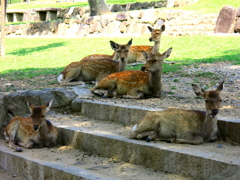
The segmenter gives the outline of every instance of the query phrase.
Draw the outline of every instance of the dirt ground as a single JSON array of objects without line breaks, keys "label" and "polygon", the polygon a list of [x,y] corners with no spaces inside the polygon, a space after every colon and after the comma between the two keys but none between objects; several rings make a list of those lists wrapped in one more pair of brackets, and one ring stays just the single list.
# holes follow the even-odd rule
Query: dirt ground
[{"label": "dirt ground", "polygon": [[[155,108],[167,108],[171,107],[189,109],[194,109],[205,110],[204,99],[196,99],[196,96],[192,90],[191,84],[199,84],[202,88],[211,90],[216,88],[220,82],[224,80],[224,88],[221,94],[222,100],[222,105],[218,116],[223,117],[227,119],[235,119],[240,120],[240,65],[232,65],[227,62],[219,62],[214,64],[207,64],[207,63],[196,66],[184,67],[186,68],[176,73],[172,73],[164,74],[162,79],[163,87],[163,96],[161,99],[155,98],[139,100],[127,99],[104,99],[96,96],[96,99],[103,101],[109,101],[117,103],[125,104],[130,106],[134,105]],[[21,81],[8,81],[2,78],[0,82],[2,92],[0,92],[0,97],[6,94],[17,92],[28,89],[45,88],[62,88],[57,82],[55,83],[48,84],[48,82],[53,82],[58,77],[54,76],[48,76],[46,77],[37,77],[33,79],[29,80]],[[38,82],[42,84],[36,83]]]},{"label": "dirt ground", "polygon": [[[222,100],[223,98],[222,105],[218,117],[223,117],[226,119],[231,119],[240,120],[240,66],[231,64],[226,62],[221,62],[214,64],[201,64],[196,67],[187,67],[178,73],[163,74],[163,97],[160,99],[155,98],[139,100],[127,99],[103,99],[97,96],[93,98],[102,101],[109,101],[114,102],[117,104],[123,104],[131,106],[135,105],[153,108],[166,108],[171,107],[189,109],[195,109],[204,110],[205,108],[203,99],[197,99],[196,96],[192,90],[191,84],[193,83],[198,84],[205,89],[215,89],[221,81],[225,81],[223,90],[221,94]],[[4,79],[1,79],[1,88],[6,91],[1,92],[0,96],[28,89],[44,88],[42,84],[34,84],[30,82],[35,82],[40,79],[50,82],[57,78],[54,76],[49,76],[47,77],[39,77],[26,81],[8,81]],[[7,172],[0,168],[0,179],[13,180],[24,180],[24,178]],[[61,124],[61,122],[66,122],[66,117],[58,114],[49,115],[49,120],[57,122]],[[129,136],[130,127],[121,127],[116,128],[121,130],[118,135]],[[89,124],[86,120],[82,122],[79,122],[79,126],[89,127],[93,128],[94,121]],[[60,87],[57,83],[46,86],[52,88]],[[101,123],[104,127],[108,126],[108,122],[103,122]],[[135,166],[131,168],[137,170]],[[103,161],[100,157],[99,162]],[[95,124],[100,128],[99,124]],[[60,151],[58,148],[56,151]],[[202,75],[198,74],[202,73]]]}]

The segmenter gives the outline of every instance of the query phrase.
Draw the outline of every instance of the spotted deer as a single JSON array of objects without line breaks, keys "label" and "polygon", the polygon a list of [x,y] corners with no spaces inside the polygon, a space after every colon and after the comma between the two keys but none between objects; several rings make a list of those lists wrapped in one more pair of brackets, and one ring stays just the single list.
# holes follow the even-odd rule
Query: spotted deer
[{"label": "spotted deer", "polygon": [[144,51],[142,52],[146,59],[146,64],[140,68],[142,71],[133,70],[129,71],[125,71],[111,74],[105,77],[94,86],[91,90],[93,93],[102,95],[105,97],[119,97],[136,99],[148,97],[160,97],[161,95],[162,83],[161,85],[162,64],[164,59],[168,58],[171,54],[172,48],[170,48],[162,54],[158,53],[152,54],[154,53],[149,53]]},{"label": "spotted deer", "polygon": [[111,74],[115,72],[118,72],[126,70],[126,68],[128,60],[128,55],[129,49],[132,43],[132,38],[127,44],[123,45],[118,44],[113,41],[109,41],[112,48],[115,52],[114,59],[118,60],[119,62],[109,59],[99,58],[92,56],[87,57],[89,58],[83,58],[83,60],[77,62],[73,62],[68,65],[60,74],[57,79],[61,86],[62,85],[75,85],[92,82],[98,81],[100,80],[107,75]]},{"label": "spotted deer", "polygon": [[55,127],[50,121],[46,120],[45,116],[46,114],[50,109],[52,104],[52,99],[50,102],[45,105],[37,106],[31,105],[31,104],[27,102],[27,104],[31,113],[30,117],[14,117],[7,126],[5,131],[4,133],[6,142],[8,143],[9,147],[14,149],[18,152],[22,151],[22,147],[30,149],[30,148],[37,147],[48,147],[53,146],[56,144],[58,135],[57,131]]},{"label": "spotted deer", "polygon": [[[148,25],[148,29],[151,33],[151,35],[149,39],[150,42],[154,42],[154,46],[146,45],[132,45],[129,50],[128,57],[128,63],[143,62],[145,62],[145,58],[142,54],[142,51],[145,51],[149,53],[155,53],[159,52],[160,48],[160,44],[162,32],[166,31],[165,30],[165,25],[162,25],[160,29],[155,29],[149,26]],[[109,59],[118,60],[115,55],[116,55],[116,53],[115,51],[112,55],[98,54],[96,54],[90,55],[82,59],[84,60],[85,58],[88,59],[105,59],[105,58]],[[164,63],[170,63],[172,64],[173,62],[164,61]]]},{"label": "spotted deer", "polygon": [[156,138],[170,142],[184,144],[191,144],[196,145],[214,141],[217,139],[217,133],[218,129],[217,124],[217,114],[218,114],[221,102],[220,92],[222,91],[224,82],[221,82],[215,90],[207,91],[204,90],[200,87],[198,85],[192,84],[192,87],[196,95],[204,98],[206,108],[206,112],[197,110],[171,109],[167,109],[162,111],[154,112],[150,112],[144,117],[138,123],[133,126],[132,130],[132,134],[130,138],[137,139],[145,139],[148,141],[154,140]]}]

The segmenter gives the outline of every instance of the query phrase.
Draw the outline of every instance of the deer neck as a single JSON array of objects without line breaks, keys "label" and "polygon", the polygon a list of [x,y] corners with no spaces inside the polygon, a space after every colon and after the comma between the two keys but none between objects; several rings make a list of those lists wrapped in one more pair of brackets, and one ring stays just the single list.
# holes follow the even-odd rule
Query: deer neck
[{"label": "deer neck", "polygon": [[49,133],[49,131],[46,120],[45,120],[44,124],[40,127],[38,131],[41,138],[44,139],[46,138]]},{"label": "deer neck", "polygon": [[203,123],[203,127],[202,131],[203,129],[204,138],[207,139],[209,138],[210,139],[213,135],[217,133],[217,117],[215,116],[214,118],[210,116],[211,115],[206,112],[205,118]]},{"label": "deer neck", "polygon": [[162,90],[161,83],[161,71],[157,71],[155,72],[151,72],[149,75],[149,81],[151,89],[153,96],[156,96],[161,97],[161,88]]},{"label": "deer neck", "polygon": [[126,70],[127,62],[126,60],[122,61],[120,60],[118,64],[118,70],[119,72],[124,71]]},{"label": "deer neck", "polygon": [[152,53],[156,53],[159,52],[160,48],[160,38],[159,41],[155,41],[154,44],[153,48],[152,49]]}]

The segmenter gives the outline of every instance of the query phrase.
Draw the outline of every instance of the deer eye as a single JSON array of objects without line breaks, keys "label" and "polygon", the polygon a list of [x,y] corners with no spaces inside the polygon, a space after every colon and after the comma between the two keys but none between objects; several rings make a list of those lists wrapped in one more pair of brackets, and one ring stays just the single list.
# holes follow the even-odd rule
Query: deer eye
[{"label": "deer eye", "polygon": [[222,102],[222,99],[220,99],[219,102]]},{"label": "deer eye", "polygon": [[46,115],[42,115],[41,118],[44,118],[45,116]]},{"label": "deer eye", "polygon": [[207,103],[210,101],[206,100],[204,101]]}]

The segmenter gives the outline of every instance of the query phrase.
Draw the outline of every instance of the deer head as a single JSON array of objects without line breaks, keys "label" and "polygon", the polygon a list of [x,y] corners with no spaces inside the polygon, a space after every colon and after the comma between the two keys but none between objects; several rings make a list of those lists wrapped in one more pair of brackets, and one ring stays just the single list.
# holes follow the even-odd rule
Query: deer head
[{"label": "deer head", "polygon": [[113,41],[110,41],[111,48],[115,51],[118,57],[118,59],[122,60],[120,61],[125,61],[128,57],[128,52],[130,47],[132,43],[132,38],[127,44],[123,45],[121,45]]},{"label": "deer head", "polygon": [[219,84],[219,86],[215,89],[217,90],[207,91],[206,91],[198,86],[199,85],[192,84],[193,89],[196,95],[199,96],[203,97],[205,100],[206,111],[213,119],[218,113],[218,109],[219,111],[220,105],[222,100],[220,96],[220,92],[222,91],[223,87],[223,85],[224,81]]},{"label": "deer head", "polygon": [[46,120],[45,117],[46,113],[49,111],[52,105],[52,101],[54,100],[52,100],[45,105],[37,106],[32,105],[28,101],[27,104],[31,113],[31,116],[33,124],[33,128],[36,132],[43,124],[43,122],[44,124]]},{"label": "deer head", "polygon": [[162,25],[160,29],[155,29],[149,26],[148,27],[148,28],[151,33],[151,37],[149,39],[150,42],[156,42],[160,41],[160,37],[163,31],[164,33],[165,29],[165,25]]},{"label": "deer head", "polygon": [[146,58],[146,64],[143,66],[141,68],[142,71],[155,72],[161,70],[162,63],[164,60],[165,59],[169,57],[172,51],[172,48],[169,48],[168,50],[161,54],[159,53],[154,53],[156,54],[145,52],[146,51],[142,51],[143,56]]}]

